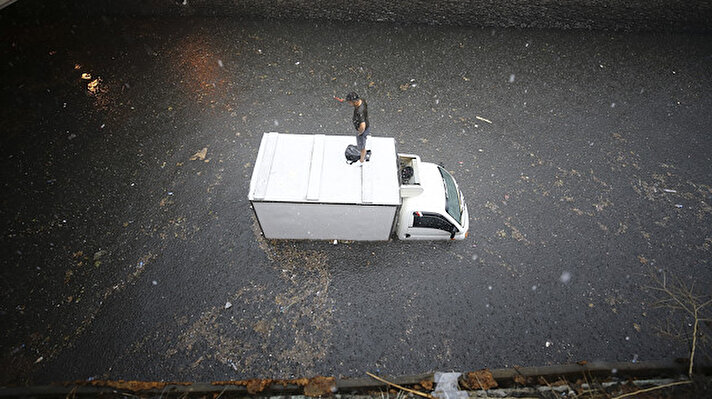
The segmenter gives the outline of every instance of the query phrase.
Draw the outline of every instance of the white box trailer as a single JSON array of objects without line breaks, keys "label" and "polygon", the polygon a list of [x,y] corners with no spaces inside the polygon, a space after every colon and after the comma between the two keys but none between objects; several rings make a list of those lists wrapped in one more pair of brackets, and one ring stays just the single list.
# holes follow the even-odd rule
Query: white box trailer
[{"label": "white box trailer", "polygon": [[[348,144],[355,144],[355,136],[284,134],[271,132],[263,135],[254,168],[248,196],[265,237],[271,239],[364,240],[369,241],[388,240],[395,231],[400,239],[464,239],[468,230],[467,212],[463,197],[449,173],[437,171],[437,165],[421,163],[418,156],[397,154],[394,139],[386,137],[368,137],[367,146],[372,152],[370,160],[361,166],[347,164],[343,153]],[[448,204],[448,197],[451,209],[457,207],[456,218],[444,211]],[[447,173],[451,182],[449,196],[447,183],[439,173]],[[435,180],[428,184],[424,183],[433,179],[433,173],[425,173],[423,167],[427,165],[428,172],[435,170]],[[409,168],[410,177],[402,171]]]}]

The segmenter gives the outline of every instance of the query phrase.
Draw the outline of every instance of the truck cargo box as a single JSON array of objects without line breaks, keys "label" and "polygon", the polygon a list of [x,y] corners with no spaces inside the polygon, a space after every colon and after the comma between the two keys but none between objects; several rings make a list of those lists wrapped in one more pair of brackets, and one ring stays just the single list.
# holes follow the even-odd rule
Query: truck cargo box
[{"label": "truck cargo box", "polygon": [[398,167],[394,138],[368,137],[367,146],[372,152],[371,159],[362,166],[346,164],[344,151],[348,144],[355,144],[355,136],[346,136],[295,134],[283,134],[272,132],[263,135],[254,167],[248,196],[265,237],[270,239],[389,240],[401,200],[399,192]]}]

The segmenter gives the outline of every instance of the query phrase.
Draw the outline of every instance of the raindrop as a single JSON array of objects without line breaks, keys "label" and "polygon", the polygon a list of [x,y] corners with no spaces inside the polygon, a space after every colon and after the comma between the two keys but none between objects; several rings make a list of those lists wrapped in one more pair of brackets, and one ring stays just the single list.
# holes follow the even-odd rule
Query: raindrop
[{"label": "raindrop", "polygon": [[612,104],[611,102],[611,108],[615,108],[616,104],[614,101]]},{"label": "raindrop", "polygon": [[472,259],[473,261],[477,261],[478,257],[479,256],[475,254],[475,255],[472,256]]},{"label": "raindrop", "polygon": [[278,120],[274,120],[274,124],[275,126],[279,126],[279,124]]},{"label": "raindrop", "polygon": [[535,285],[533,285],[531,289],[533,290],[531,291],[536,291],[537,290],[537,286]]},{"label": "raindrop", "polygon": [[561,275],[559,279],[562,283],[566,284],[570,282],[572,276],[570,272],[566,271],[564,271]]},{"label": "raindrop", "polygon": [[511,74],[509,78],[509,83],[513,83],[515,80],[515,74]]},{"label": "raindrop", "polygon": [[219,67],[223,68],[222,67],[224,66],[222,60],[218,59],[217,64],[218,62]]}]

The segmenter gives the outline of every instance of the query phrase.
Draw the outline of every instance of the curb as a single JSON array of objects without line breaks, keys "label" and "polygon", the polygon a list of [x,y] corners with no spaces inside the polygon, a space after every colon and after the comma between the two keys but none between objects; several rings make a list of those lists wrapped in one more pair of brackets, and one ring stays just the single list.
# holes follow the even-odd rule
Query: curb
[{"label": "curb", "polygon": [[[252,396],[297,395],[321,396],[335,394],[357,394],[371,391],[388,390],[389,386],[372,378],[348,378],[336,379],[325,377],[316,377],[312,379],[286,380],[256,379],[249,380],[199,383],[179,382],[94,381],[82,381],[59,383],[42,386],[12,387],[0,387],[0,398],[11,397],[31,397],[36,398],[94,396],[113,394],[121,395],[126,392],[137,393],[143,396],[159,396],[178,395],[191,396],[228,394],[232,396]],[[581,362],[574,364],[534,367],[517,367],[489,370],[500,388],[520,387],[524,385],[541,385],[540,381],[574,380],[581,379],[587,380],[614,378],[620,380],[639,378],[678,378],[686,376],[687,368],[686,361],[670,361],[649,361],[636,363],[624,362]],[[389,381],[402,386],[413,386],[428,382],[432,384],[434,373],[390,377],[383,376]],[[712,376],[712,365],[701,365],[696,368],[696,375]],[[320,389],[308,391],[309,386],[319,385]],[[329,385],[324,386],[323,381],[330,381]]]}]

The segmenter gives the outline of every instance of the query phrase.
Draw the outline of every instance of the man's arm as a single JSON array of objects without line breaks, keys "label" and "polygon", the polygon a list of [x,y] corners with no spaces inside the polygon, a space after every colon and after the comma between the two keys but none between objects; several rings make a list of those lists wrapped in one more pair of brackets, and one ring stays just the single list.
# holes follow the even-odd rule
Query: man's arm
[{"label": "man's arm", "polygon": [[365,122],[361,122],[358,127],[359,135],[363,134],[366,128],[366,124]]}]

